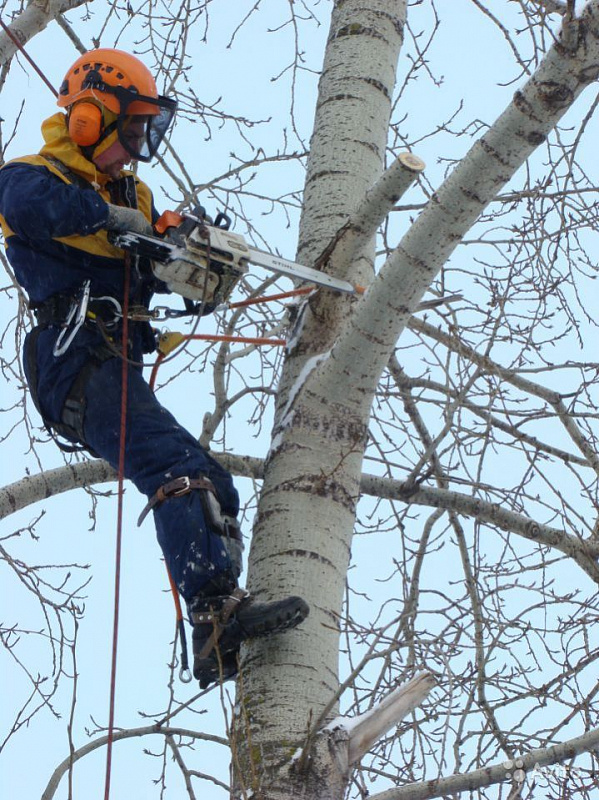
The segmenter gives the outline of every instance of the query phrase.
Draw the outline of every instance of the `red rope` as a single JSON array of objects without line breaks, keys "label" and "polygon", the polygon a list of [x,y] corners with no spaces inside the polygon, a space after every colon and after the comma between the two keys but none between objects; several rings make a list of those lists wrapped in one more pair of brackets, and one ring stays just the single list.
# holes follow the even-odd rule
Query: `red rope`
[{"label": "red rope", "polygon": [[251,305],[267,303],[309,294],[315,291],[316,287],[311,285],[297,289],[276,294],[247,299],[229,304],[229,308],[232,309],[246,307]]},{"label": "red rope", "polygon": [[150,377],[149,383],[150,389],[154,390],[158,369],[160,365],[166,356],[162,353],[159,353],[153,366]]},{"label": "red rope", "polygon": [[124,264],[124,287],[123,310],[122,339],[122,370],[121,413],[118,476],[118,497],[115,563],[115,582],[113,632],[108,731],[105,788],[104,800],[109,800],[112,759],[112,750],[114,734],[114,723],[118,637],[120,591],[123,507],[124,493],[124,480],[126,441],[126,427],[128,384],[128,316],[130,281],[130,260],[127,254]]},{"label": "red rope", "polygon": [[[220,334],[194,334],[192,335],[184,335],[181,341],[198,340],[218,342],[244,343],[258,345],[285,346],[287,342],[283,339],[264,337],[245,337]],[[158,370],[162,363],[166,357],[165,353],[160,352],[155,361],[152,369],[149,384],[151,389],[154,390]]]},{"label": "red rope", "polygon": [[26,51],[23,45],[19,40],[5,24],[0,18],[0,25],[12,41],[22,53],[30,64],[45,83],[55,97],[58,97],[58,93],[45,75]]},{"label": "red rope", "polygon": [[218,342],[245,343],[257,345],[286,346],[287,340],[270,337],[254,337],[238,336],[223,334],[192,334],[184,337],[193,340],[200,340]]},{"label": "red rope", "polygon": [[[228,305],[229,309],[241,308],[257,304],[268,303],[284,299],[292,298],[298,296],[310,294],[320,288],[314,284],[296,289],[271,295],[257,297],[235,302]],[[360,295],[365,293],[365,287],[355,284],[354,287],[356,294]]]}]

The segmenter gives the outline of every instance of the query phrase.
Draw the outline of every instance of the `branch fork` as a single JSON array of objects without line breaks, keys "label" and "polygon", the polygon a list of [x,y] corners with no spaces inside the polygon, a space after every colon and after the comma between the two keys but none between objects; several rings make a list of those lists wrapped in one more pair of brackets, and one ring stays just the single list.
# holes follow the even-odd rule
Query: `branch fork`
[{"label": "branch fork", "polygon": [[392,728],[398,725],[403,718],[420,706],[430,692],[437,684],[436,678],[430,673],[425,671],[418,674],[405,684],[393,690],[376,705],[364,713],[355,717],[337,717],[322,730],[329,733],[331,746],[341,752],[336,753],[338,762],[350,765],[358,763],[371,748]]}]

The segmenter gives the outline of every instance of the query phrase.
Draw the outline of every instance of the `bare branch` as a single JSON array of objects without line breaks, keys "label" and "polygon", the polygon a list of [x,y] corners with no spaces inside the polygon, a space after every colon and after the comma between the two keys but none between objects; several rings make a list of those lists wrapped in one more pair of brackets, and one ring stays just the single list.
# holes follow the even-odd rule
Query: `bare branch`
[{"label": "bare branch", "polygon": [[339,717],[332,721],[324,730],[332,733],[338,748],[341,737],[337,736],[338,732],[346,732],[347,738],[343,737],[344,744],[348,749],[347,757],[350,764],[358,762],[386,732],[419,706],[437,683],[436,678],[428,673],[420,673],[411,680],[393,691],[365,713],[353,718]]},{"label": "bare branch", "polygon": [[[158,725],[152,725],[139,728],[115,731],[112,738],[114,742],[151,735],[158,735],[168,737],[181,736],[196,740],[213,742],[228,747],[228,741],[220,737],[190,729],[162,727]],[[45,790],[41,796],[41,800],[52,800],[63,776],[72,766],[76,762],[87,755],[104,746],[108,743],[108,736],[102,736],[81,747],[74,751],[55,769]]]},{"label": "bare branch", "polygon": [[324,252],[316,259],[315,266],[340,277],[350,274],[360,249],[368,244],[388,214],[425,168],[424,162],[413,153],[401,153],[367,193],[347,222],[340,230]]},{"label": "bare branch", "polygon": [[[21,14],[11,24],[9,28],[14,37],[23,45],[46,27],[55,17],[84,4],[88,0],[37,0],[33,0]],[[18,51],[18,47],[5,32],[1,32],[0,37],[0,67],[4,66]]]},{"label": "bare branch", "polygon": [[[507,776],[510,770],[510,764],[506,762],[464,774],[459,774],[389,790],[371,796],[371,800],[429,800],[433,798],[456,794],[460,792],[471,791],[510,780]],[[518,768],[525,771],[565,761],[583,753],[592,751],[599,743],[599,730],[593,730],[581,736],[551,747],[535,749],[518,756]]]}]

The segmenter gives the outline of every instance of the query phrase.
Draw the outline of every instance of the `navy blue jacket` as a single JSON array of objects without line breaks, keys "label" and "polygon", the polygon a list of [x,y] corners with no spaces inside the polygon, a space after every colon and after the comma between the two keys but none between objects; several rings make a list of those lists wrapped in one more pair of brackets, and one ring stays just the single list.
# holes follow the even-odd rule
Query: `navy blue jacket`
[{"label": "navy blue jacket", "polygon": [[[39,154],[9,161],[0,171],[0,223],[4,235],[7,256],[17,279],[34,305],[56,294],[75,294],[86,279],[91,279],[91,296],[107,295],[123,301],[124,252],[110,244],[104,227],[107,221],[110,177],[98,172],[69,138],[64,114],[58,113],[43,123],[42,131],[46,143]],[[52,325],[40,334],[37,345],[38,382],[36,387],[44,417],[58,423],[65,398],[72,383],[91,353],[104,341],[99,331],[90,327],[82,328],[64,357],[56,358],[51,354],[61,328]],[[130,301],[147,307],[154,291],[164,291],[164,286],[153,277],[149,262],[142,261],[132,270]],[[154,347],[148,324],[133,324],[131,328],[132,358],[137,361]],[[138,207],[151,223],[158,217],[149,188],[136,178]],[[76,185],[47,156],[63,163],[83,186]]]}]

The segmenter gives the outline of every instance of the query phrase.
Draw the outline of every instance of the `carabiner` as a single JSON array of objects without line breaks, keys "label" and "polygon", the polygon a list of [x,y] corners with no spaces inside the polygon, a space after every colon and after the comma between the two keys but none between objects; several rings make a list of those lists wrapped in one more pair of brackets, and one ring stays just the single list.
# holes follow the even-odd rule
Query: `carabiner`
[{"label": "carabiner", "polygon": [[53,353],[54,357],[60,357],[67,351],[73,340],[85,321],[86,317],[90,294],[91,279],[87,279],[82,286],[80,298],[73,301],[62,329],[54,344]]}]

